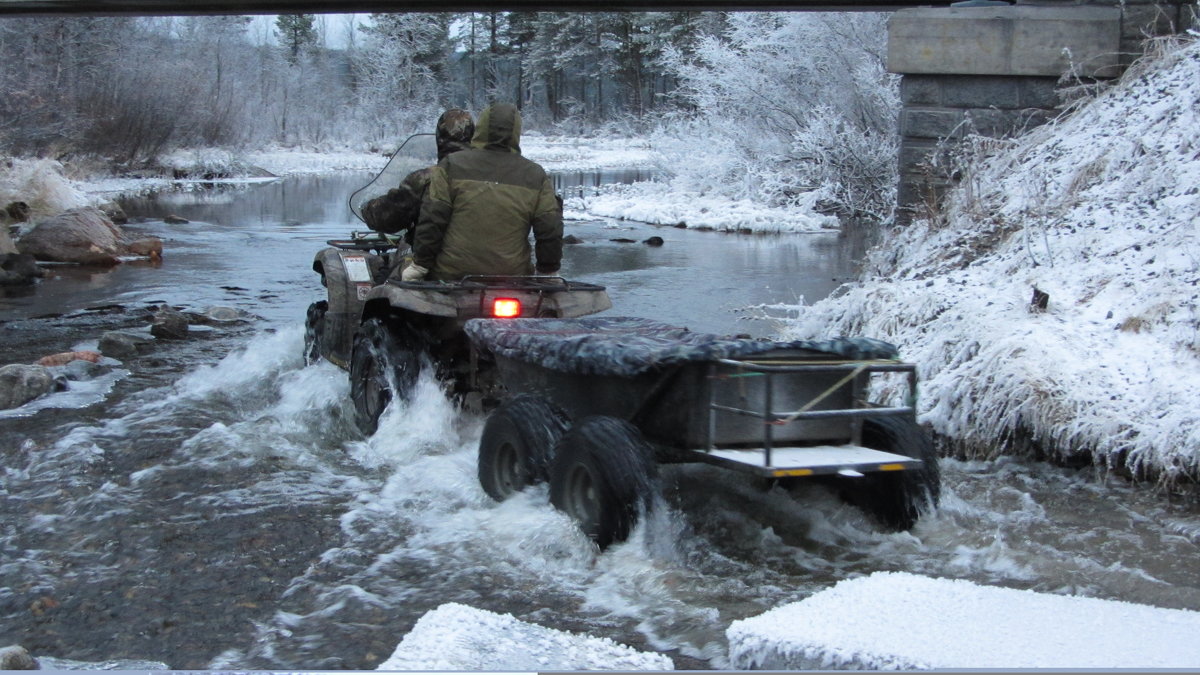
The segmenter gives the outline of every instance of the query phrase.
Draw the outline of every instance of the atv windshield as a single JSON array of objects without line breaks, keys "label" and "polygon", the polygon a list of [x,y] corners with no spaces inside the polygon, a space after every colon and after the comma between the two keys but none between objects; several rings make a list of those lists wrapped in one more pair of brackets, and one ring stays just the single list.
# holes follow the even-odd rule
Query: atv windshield
[{"label": "atv windshield", "polygon": [[386,193],[390,189],[398,187],[403,179],[412,171],[437,164],[437,150],[435,134],[422,133],[410,136],[392,156],[388,163],[372,181],[352,194],[349,199],[349,206],[356,217],[365,223],[362,213],[362,207],[369,201]]}]

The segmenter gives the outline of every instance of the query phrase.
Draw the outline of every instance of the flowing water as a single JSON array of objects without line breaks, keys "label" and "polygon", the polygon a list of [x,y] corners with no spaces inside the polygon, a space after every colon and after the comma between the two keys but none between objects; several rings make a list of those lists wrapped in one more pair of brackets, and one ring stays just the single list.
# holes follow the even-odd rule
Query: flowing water
[{"label": "flowing water", "polygon": [[[323,242],[355,227],[342,200],[363,178],[345,176],[166,194],[125,204],[130,214],[148,219],[130,227],[166,240],[162,266],[126,265],[107,273],[60,269],[31,295],[0,299],[3,362],[27,361],[46,352],[93,346],[100,331],[115,327],[144,330],[146,308],[162,302],[190,308],[227,304],[259,316],[252,323],[215,327],[123,363],[109,362],[99,376],[0,419],[0,644],[22,644],[35,654],[82,661],[157,660],[179,669],[368,669],[381,663],[423,613],[451,601],[669,654],[682,669],[726,667],[725,629],[730,622],[812,594],[848,577],[889,569],[1178,608],[1200,609],[1200,518],[1149,490],[1075,471],[1007,459],[988,462],[943,462],[943,506],[909,533],[886,534],[819,485],[802,486],[790,492],[704,465],[664,467],[661,501],[628,541],[599,555],[537,487],[497,505],[476,482],[475,453],[483,419],[454,409],[432,380],[422,380],[411,404],[388,410],[376,435],[364,439],[352,426],[346,373],[327,363],[305,366],[301,358],[303,310],[321,291],[310,261]],[[835,235],[739,236],[610,222],[575,223],[566,228],[584,242],[565,249],[564,275],[608,285],[618,313],[654,318],[704,331],[769,335],[772,325],[749,307],[819,299],[852,273],[861,244]],[[611,240],[663,237],[661,248]],[[164,225],[168,212],[190,218],[189,225]]]}]

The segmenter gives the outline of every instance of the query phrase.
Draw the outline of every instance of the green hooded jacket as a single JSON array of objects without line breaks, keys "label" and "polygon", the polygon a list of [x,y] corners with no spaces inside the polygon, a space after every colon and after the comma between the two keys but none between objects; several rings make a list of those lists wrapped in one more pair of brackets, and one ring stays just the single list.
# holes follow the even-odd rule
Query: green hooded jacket
[{"label": "green hooded jacket", "polygon": [[[457,280],[466,275],[526,275],[535,272],[530,253],[536,253],[537,273],[557,273],[561,262],[563,226],[561,212],[551,181],[541,166],[520,156],[519,141],[521,126],[520,114],[512,104],[495,104],[482,112],[477,123],[471,149],[447,156],[433,169],[413,241],[414,263],[430,270],[429,278],[436,280]],[[531,252],[529,237],[531,230],[536,244]]]}]

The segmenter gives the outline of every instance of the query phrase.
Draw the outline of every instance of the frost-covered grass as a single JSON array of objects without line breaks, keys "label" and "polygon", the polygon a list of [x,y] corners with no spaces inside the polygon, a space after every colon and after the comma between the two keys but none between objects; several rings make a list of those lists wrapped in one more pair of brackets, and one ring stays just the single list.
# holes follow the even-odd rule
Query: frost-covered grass
[{"label": "frost-covered grass", "polygon": [[[1200,475],[1200,217],[1200,110],[1200,44],[1193,39],[1135,66],[1119,84],[1057,122],[1035,130],[974,165],[938,215],[895,230],[871,253],[863,278],[832,298],[801,309],[787,332],[789,338],[859,333],[897,342],[905,358],[919,363],[922,380],[920,418],[937,432],[959,442],[959,451],[974,456],[1021,452],[1062,460],[1086,457],[1100,464],[1170,483]],[[1045,312],[1031,309],[1034,287],[1050,296]]]}]

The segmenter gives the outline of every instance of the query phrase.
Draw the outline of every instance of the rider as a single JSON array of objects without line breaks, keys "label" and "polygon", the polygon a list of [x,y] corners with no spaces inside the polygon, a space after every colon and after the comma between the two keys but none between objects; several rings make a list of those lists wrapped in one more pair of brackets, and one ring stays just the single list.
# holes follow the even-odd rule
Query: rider
[{"label": "rider", "polygon": [[[432,171],[427,197],[423,203],[413,242],[413,264],[402,272],[404,281],[422,280],[428,274],[433,280],[456,280],[466,275],[520,275],[557,273],[561,263],[563,226],[561,208],[545,169],[520,155],[521,116],[513,104],[499,103],[481,112],[470,150],[445,157]],[[536,267],[531,263],[530,230],[535,238]]]},{"label": "rider", "polygon": [[[404,231],[404,240],[411,245],[415,226],[419,216],[421,204],[427,191],[433,166],[412,171],[403,179],[398,187],[390,189],[387,193],[369,201],[362,208],[363,219],[371,229],[381,233],[394,234]],[[436,128],[436,142],[439,161],[456,151],[468,149],[475,130],[475,125],[469,112],[458,108],[452,108],[445,111],[438,120]]]}]

